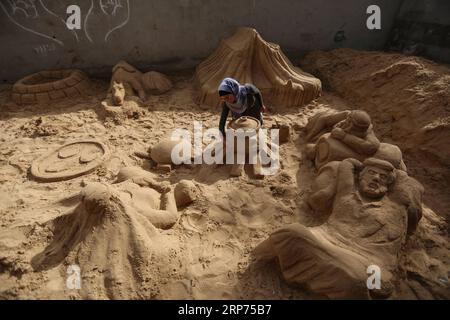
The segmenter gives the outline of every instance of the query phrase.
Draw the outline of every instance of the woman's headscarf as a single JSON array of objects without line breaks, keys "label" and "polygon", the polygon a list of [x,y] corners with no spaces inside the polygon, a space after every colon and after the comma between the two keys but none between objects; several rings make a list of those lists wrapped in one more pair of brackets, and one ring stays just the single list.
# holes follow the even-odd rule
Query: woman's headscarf
[{"label": "woman's headscarf", "polygon": [[245,111],[247,107],[246,102],[247,96],[247,92],[246,87],[239,84],[239,82],[234,79],[230,78],[224,78],[218,88],[219,91],[224,91],[228,92],[232,94],[236,97],[236,101],[233,103],[226,102],[227,105],[232,112],[236,114],[241,114]]}]

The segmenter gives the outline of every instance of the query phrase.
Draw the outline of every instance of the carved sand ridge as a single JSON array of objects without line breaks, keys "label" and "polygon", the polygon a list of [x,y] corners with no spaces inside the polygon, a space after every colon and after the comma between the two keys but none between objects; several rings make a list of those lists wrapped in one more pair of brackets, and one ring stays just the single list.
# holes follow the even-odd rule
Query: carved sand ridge
[{"label": "carved sand ridge", "polygon": [[222,40],[218,48],[204,61],[197,67],[194,80],[197,88],[196,102],[213,106],[219,104],[219,98],[217,94],[217,88],[223,78],[228,77],[234,78],[241,83],[251,83],[260,89],[267,104],[276,106],[281,105],[288,107],[301,106],[306,104],[321,95],[321,81],[318,79],[294,66],[282,52],[279,45],[265,41],[254,28],[239,28],[235,34],[229,38]]},{"label": "carved sand ridge", "polygon": [[90,82],[86,74],[79,70],[56,70],[52,71],[43,71],[29,75],[16,82],[13,87],[12,94],[13,101],[19,104],[23,104],[46,103],[55,100],[79,96],[80,95],[87,94],[90,86]]}]

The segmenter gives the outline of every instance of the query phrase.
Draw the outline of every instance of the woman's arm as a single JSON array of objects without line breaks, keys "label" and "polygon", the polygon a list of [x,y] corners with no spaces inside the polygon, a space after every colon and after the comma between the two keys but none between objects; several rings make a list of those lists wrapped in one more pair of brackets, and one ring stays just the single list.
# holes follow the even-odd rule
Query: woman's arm
[{"label": "woman's arm", "polygon": [[[257,87],[252,84],[246,84],[246,89],[247,87],[248,92],[256,101],[258,105],[259,109],[258,111],[260,112],[265,110],[265,105],[264,107],[262,95],[260,91]],[[252,103],[253,105],[253,100]]]},{"label": "woman's arm", "polygon": [[222,105],[222,111],[219,124],[219,129],[222,133],[223,136],[225,136],[225,126],[227,118],[229,113],[229,109],[224,102]]},{"label": "woman's arm", "polygon": [[255,95],[256,99],[258,102],[260,107],[260,111],[265,111],[265,107],[263,103],[263,100],[261,92],[260,93],[259,89]]}]

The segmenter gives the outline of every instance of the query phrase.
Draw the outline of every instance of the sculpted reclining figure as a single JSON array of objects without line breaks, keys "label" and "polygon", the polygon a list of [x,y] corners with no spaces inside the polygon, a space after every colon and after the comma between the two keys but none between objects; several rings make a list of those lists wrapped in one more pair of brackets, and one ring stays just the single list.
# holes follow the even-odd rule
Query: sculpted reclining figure
[{"label": "sculpted reclining figure", "polygon": [[160,229],[170,229],[179,218],[173,189],[168,182],[157,182],[151,173],[136,167],[126,167],[119,172],[116,183],[110,184],[96,182],[88,183],[77,196],[63,200],[62,204],[77,205],[72,211],[53,220],[54,235],[52,240],[45,250],[34,257],[31,262],[34,270],[45,270],[59,266],[63,263],[70,265],[77,264],[82,271],[82,287],[77,293],[84,299],[153,299],[158,293],[154,279],[166,279],[171,276],[173,265],[181,265],[183,257],[170,255],[170,250],[179,250],[179,244],[166,232]]},{"label": "sculpted reclining figure", "polygon": [[[299,223],[291,224],[276,231],[255,249],[255,254],[261,258],[277,258],[283,275],[286,281],[292,284],[304,285],[314,292],[332,298],[366,299],[371,297],[386,298],[393,292],[395,276],[398,266],[398,255],[402,245],[406,239],[407,233],[413,232],[420,218],[422,187],[417,181],[408,177],[404,171],[398,170],[388,161],[372,158],[368,158],[362,163],[355,159],[347,159],[333,164],[337,166],[335,192],[332,198],[331,213],[325,223],[316,227],[306,227]],[[381,290],[369,290],[367,286],[367,268],[372,265],[378,266],[381,271]],[[403,181],[403,186],[398,190],[396,186],[399,179]]]},{"label": "sculpted reclining figure", "polygon": [[[168,182],[159,182],[155,181],[152,174],[137,167],[127,167],[120,170],[115,184],[109,184],[97,182],[89,182],[74,199],[78,199],[79,203],[72,213],[57,218],[55,222],[59,231],[55,231],[55,238],[42,254],[37,256],[33,261],[37,268],[43,268],[49,265],[59,264],[74,248],[82,243],[88,243],[90,239],[99,237],[99,233],[93,233],[93,229],[99,225],[103,225],[103,231],[111,227],[114,233],[118,232],[113,225],[118,224],[130,229],[139,224],[143,225],[148,236],[153,237],[158,234],[157,229],[169,229],[177,222],[179,215],[173,189]],[[125,236],[128,232],[120,236]]]},{"label": "sculpted reclining figure", "polygon": [[307,145],[307,157],[313,160],[317,168],[331,161],[338,160],[343,160],[347,158],[354,158],[362,161],[362,160],[375,154],[380,146],[380,142],[374,134],[370,116],[366,112],[358,110],[353,111],[331,112],[320,113],[311,118],[306,127],[307,136],[306,137],[307,141],[317,141],[317,143],[311,143]]},{"label": "sculpted reclining figure", "polygon": [[119,106],[123,105],[126,96],[137,96],[144,102],[147,98],[147,93],[153,93],[160,94],[172,89],[172,83],[168,77],[158,72],[151,71],[143,73],[131,65],[124,61],[120,61],[112,68],[112,76],[107,96],[111,98],[114,105]]}]

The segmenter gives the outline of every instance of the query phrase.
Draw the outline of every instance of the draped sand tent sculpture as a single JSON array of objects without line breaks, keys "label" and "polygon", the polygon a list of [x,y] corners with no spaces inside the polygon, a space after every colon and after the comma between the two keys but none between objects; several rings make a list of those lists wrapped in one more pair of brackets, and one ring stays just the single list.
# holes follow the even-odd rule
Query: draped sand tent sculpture
[{"label": "draped sand tent sculpture", "polygon": [[239,28],[234,35],[221,41],[219,46],[207,59],[198,65],[195,75],[196,97],[197,103],[215,106],[220,102],[217,93],[217,88],[222,79],[226,77],[233,77],[241,83],[252,83],[260,89],[264,96],[264,100],[267,104],[275,106],[280,105],[291,107],[305,105],[320,95],[321,91],[321,84],[320,80],[294,66],[282,52],[279,45],[265,41],[254,28]]}]

